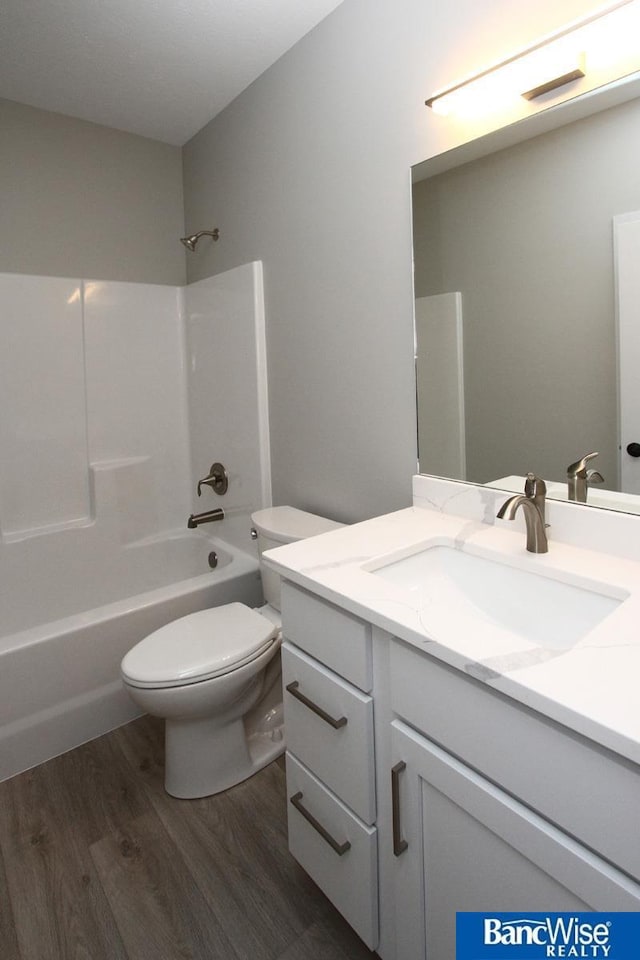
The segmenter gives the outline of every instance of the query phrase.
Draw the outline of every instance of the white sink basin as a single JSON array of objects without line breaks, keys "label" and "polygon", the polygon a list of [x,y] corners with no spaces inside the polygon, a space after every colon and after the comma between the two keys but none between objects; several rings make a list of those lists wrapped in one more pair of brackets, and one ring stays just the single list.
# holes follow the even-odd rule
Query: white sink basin
[{"label": "white sink basin", "polygon": [[368,570],[374,574],[419,594],[422,602],[450,610],[453,618],[459,614],[489,622],[536,645],[558,649],[569,649],[618,607],[623,600],[597,590],[575,586],[549,577],[457,549],[451,546],[433,545],[409,557]]}]

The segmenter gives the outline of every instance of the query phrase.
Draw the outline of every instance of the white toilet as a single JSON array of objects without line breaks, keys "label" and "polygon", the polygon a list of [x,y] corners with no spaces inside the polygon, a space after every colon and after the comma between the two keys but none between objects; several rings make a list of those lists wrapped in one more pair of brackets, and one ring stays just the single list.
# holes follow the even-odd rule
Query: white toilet
[{"label": "white toilet", "polygon": [[[190,614],[168,624],[146,637],[126,654],[121,663],[122,681],[133,700],[147,713],[166,719],[166,745],[165,787],[168,793],[181,799],[208,796],[227,789],[252,775],[284,751],[280,654],[280,577],[260,566],[266,604],[257,611],[237,602]],[[342,524],[286,506],[263,509],[252,514],[260,558],[264,550],[336,529]]]}]

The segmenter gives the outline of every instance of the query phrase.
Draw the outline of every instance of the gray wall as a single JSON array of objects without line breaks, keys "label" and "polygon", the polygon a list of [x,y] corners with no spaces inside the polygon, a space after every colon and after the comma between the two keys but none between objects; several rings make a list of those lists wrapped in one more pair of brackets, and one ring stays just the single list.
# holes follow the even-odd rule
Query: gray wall
[{"label": "gray wall", "polygon": [[0,272],[172,284],[185,283],[185,253],[178,241],[184,230],[181,149],[109,128],[0,99]]},{"label": "gray wall", "polygon": [[186,145],[184,152],[185,224],[189,231],[217,225],[222,239],[188,257],[189,278],[197,279],[254,259],[263,259],[265,271],[274,503],[286,502],[351,522],[398,508],[410,503],[410,478],[416,466],[412,312],[410,165],[465,139],[465,132],[426,110],[423,100],[437,88],[508,54],[598,5],[575,0],[512,3],[508,0],[347,0]]},{"label": "gray wall", "polygon": [[[593,449],[601,453],[596,466],[604,474],[607,488],[617,488],[617,409],[612,218],[640,208],[638,157],[640,153],[640,101],[633,101],[417,184],[414,191],[415,296],[461,291],[463,298],[468,479],[480,482],[534,470],[549,479],[564,481],[567,465]],[[422,469],[429,470],[428,451],[421,459]]]}]

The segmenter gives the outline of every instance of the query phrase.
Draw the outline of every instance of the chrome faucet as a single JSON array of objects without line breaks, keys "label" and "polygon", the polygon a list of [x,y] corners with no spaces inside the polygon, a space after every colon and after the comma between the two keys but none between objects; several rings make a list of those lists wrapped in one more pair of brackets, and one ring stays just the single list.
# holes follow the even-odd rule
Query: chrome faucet
[{"label": "chrome faucet", "polygon": [[586,465],[588,462],[598,456],[598,452],[593,452],[586,455],[576,462],[569,465],[567,469],[568,491],[568,500],[583,503],[587,503],[588,484],[601,483],[605,482],[603,476],[596,470],[587,470]]},{"label": "chrome faucet", "polygon": [[514,520],[517,511],[521,506],[524,513],[527,533],[526,549],[530,552],[537,553],[544,553],[548,552],[545,517],[546,497],[546,486],[544,481],[529,472],[525,482],[524,495],[514,495],[504,502],[497,515],[499,519]]},{"label": "chrome faucet", "polygon": [[187,526],[190,529],[194,529],[201,524],[216,521],[223,520],[225,515],[223,509],[217,508],[209,511],[198,514],[191,514],[188,519]]}]

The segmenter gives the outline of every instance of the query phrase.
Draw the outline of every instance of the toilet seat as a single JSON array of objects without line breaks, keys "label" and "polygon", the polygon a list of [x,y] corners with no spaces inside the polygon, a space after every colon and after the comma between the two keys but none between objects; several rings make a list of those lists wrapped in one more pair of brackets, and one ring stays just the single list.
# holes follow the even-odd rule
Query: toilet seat
[{"label": "toilet seat", "polygon": [[163,688],[185,686],[227,674],[257,658],[279,639],[278,627],[265,617],[241,603],[232,603],[191,614],[170,623],[150,634],[125,655],[121,667],[123,679],[132,686],[143,688]]}]

